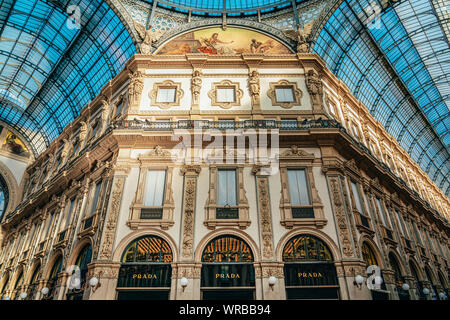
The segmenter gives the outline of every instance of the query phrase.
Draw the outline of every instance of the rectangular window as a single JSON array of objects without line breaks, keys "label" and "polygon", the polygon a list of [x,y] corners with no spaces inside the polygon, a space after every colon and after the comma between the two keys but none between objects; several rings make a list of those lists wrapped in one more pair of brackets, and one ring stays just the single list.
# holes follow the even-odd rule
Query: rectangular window
[{"label": "rectangular window", "polygon": [[351,181],[351,183],[352,191],[355,202],[355,206],[359,213],[364,213],[362,206],[361,201],[359,190],[357,185],[355,182]]},{"label": "rectangular window", "polygon": [[287,87],[279,87],[275,88],[276,97],[276,101],[279,102],[294,102],[294,97],[293,90],[291,86]]},{"label": "rectangular window", "polygon": [[46,231],[44,239],[41,240],[45,240],[48,237],[51,227],[54,216],[54,212],[51,212],[49,216],[46,228]]},{"label": "rectangular window", "polygon": [[296,206],[307,206],[311,205],[310,195],[309,195],[306,175],[306,171],[303,169],[287,169],[288,176],[288,180],[290,197],[291,205]]},{"label": "rectangular window", "polygon": [[75,197],[70,200],[69,208],[66,216],[65,227],[66,229],[69,226],[73,210],[74,210],[75,201]]},{"label": "rectangular window", "polygon": [[387,221],[386,214],[383,207],[380,199],[378,198],[376,198],[377,205],[381,216],[382,222],[385,227],[388,227]]},{"label": "rectangular window", "polygon": [[410,221],[412,222],[413,229],[417,240],[420,245],[422,245],[422,241],[417,229],[416,225],[414,221]]},{"label": "rectangular window", "polygon": [[116,106],[116,109],[115,116],[117,116],[121,113],[123,106],[123,101],[119,102]]},{"label": "rectangular window", "polygon": [[94,138],[97,132],[97,130],[99,126],[98,122],[96,122],[93,127],[92,130],[91,138]]},{"label": "rectangular window", "polygon": [[80,146],[79,140],[77,139],[74,144],[73,147],[73,149],[72,156],[76,155],[78,152],[78,150]]},{"label": "rectangular window", "polygon": [[217,206],[237,206],[237,192],[236,173],[236,169],[218,169],[218,199]]},{"label": "rectangular window", "polygon": [[401,216],[399,212],[400,211],[395,210],[398,222],[402,231],[402,232],[405,237],[408,237],[408,232],[407,234],[406,229]]},{"label": "rectangular window", "polygon": [[157,171],[153,170],[148,170],[146,180],[144,199],[143,205],[150,207],[163,206],[164,200],[164,192],[166,171],[164,170]]},{"label": "rectangular window", "polygon": [[217,102],[235,102],[235,89],[233,88],[217,88]]},{"label": "rectangular window", "polygon": [[158,88],[158,93],[157,97],[156,102],[160,103],[169,102],[175,102],[176,98],[176,88]]},{"label": "rectangular window", "polygon": [[100,192],[102,183],[102,181],[100,181],[96,184],[95,188],[94,193],[92,200],[92,204],[90,212],[91,215],[94,214],[95,210],[97,209]]}]

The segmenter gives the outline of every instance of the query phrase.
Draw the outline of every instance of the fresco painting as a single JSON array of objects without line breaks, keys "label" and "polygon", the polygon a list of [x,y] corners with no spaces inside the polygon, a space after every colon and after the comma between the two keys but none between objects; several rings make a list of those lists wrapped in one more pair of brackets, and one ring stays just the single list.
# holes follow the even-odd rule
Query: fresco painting
[{"label": "fresco painting", "polygon": [[6,136],[5,140],[3,144],[3,149],[5,149],[14,154],[24,156],[29,156],[29,152],[26,146],[25,145],[13,132],[9,131]]},{"label": "fresco painting", "polygon": [[265,54],[288,54],[292,53],[287,47],[278,41],[264,34],[246,29],[238,28],[228,28],[224,31],[221,27],[193,31],[179,36],[165,44],[162,48],[158,50],[156,54],[163,55],[177,55],[189,53],[203,53],[211,55],[231,55],[244,53]]}]

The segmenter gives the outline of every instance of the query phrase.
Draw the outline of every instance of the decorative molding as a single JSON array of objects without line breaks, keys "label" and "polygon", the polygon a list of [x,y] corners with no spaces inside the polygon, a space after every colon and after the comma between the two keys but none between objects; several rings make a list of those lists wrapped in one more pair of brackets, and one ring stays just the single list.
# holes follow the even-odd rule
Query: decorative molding
[{"label": "decorative molding", "polygon": [[331,197],[334,211],[336,218],[336,223],[341,243],[344,256],[349,257],[353,257],[353,248],[350,237],[350,232],[348,229],[344,205],[340,188],[340,182],[338,176],[329,176],[328,179],[331,193]]},{"label": "decorative molding", "polygon": [[[270,88],[267,93],[268,97],[272,100],[272,106],[279,106],[286,109],[292,108],[292,107],[297,105],[301,105],[301,99],[303,96],[303,92],[297,87],[297,82],[291,82],[285,79],[282,79],[277,82],[270,82],[269,84]],[[288,87],[292,88],[292,90],[294,101],[290,102],[281,102],[277,101],[276,89],[280,87]]]},{"label": "decorative molding", "polygon": [[[211,100],[211,105],[220,107],[223,109],[229,109],[235,106],[241,106],[241,99],[243,96],[243,90],[240,89],[240,84],[237,82],[233,82],[229,80],[221,80],[223,81],[213,83],[211,88],[209,92],[208,91],[208,96]],[[221,102],[217,101],[217,89],[222,88],[234,88],[235,100],[232,102]]]},{"label": "decorative molding", "polygon": [[260,176],[256,176],[257,184],[257,191],[259,215],[261,237],[262,243],[262,256],[267,259],[271,259],[274,255],[273,244],[273,240],[272,223],[270,203],[268,179],[267,177]]},{"label": "decorative molding", "polygon": [[[175,82],[171,80],[166,80],[158,83],[154,83],[153,89],[149,92],[149,96],[151,100],[151,106],[155,106],[161,109],[168,109],[171,107],[180,105],[180,99],[184,97],[184,92],[181,88],[181,82]],[[164,89],[166,88],[175,89],[175,98],[173,102],[157,102],[158,93],[160,89]]]},{"label": "decorative molding", "polygon": [[191,168],[186,168],[184,172],[192,174],[193,173],[197,175],[185,175],[184,198],[184,203],[183,226],[182,251],[181,255],[183,259],[192,259],[194,251],[193,252],[194,230],[194,217],[196,197],[197,183],[197,178],[200,171],[196,168],[192,170]]}]

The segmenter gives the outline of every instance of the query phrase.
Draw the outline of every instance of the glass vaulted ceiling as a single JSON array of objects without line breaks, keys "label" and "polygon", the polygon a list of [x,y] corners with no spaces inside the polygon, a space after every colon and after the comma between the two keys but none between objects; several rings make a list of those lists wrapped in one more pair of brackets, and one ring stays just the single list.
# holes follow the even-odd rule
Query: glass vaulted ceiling
[{"label": "glass vaulted ceiling", "polygon": [[[380,12],[376,12],[381,5],[379,1],[355,0],[344,0],[328,20],[319,35],[313,50],[324,58],[329,68],[346,83],[354,95],[366,105],[375,118],[379,120],[388,131],[442,190],[448,197],[450,190],[450,161],[448,148],[450,143],[449,88],[450,54],[449,43],[444,31],[448,26],[442,26],[435,11],[445,9],[435,8],[430,0],[404,0]],[[448,24],[448,20],[442,23]]]},{"label": "glass vaulted ceiling", "polygon": [[[126,62],[136,51],[131,37],[118,17],[104,0],[55,0],[51,1],[33,0],[0,0],[0,120],[9,124],[24,135],[36,153],[42,152],[50,142],[58,136],[63,130],[79,113],[81,108],[98,94],[102,87],[122,69]],[[69,15],[67,11],[69,5],[77,5],[81,13],[80,28],[74,28],[74,23],[67,23]]]}]

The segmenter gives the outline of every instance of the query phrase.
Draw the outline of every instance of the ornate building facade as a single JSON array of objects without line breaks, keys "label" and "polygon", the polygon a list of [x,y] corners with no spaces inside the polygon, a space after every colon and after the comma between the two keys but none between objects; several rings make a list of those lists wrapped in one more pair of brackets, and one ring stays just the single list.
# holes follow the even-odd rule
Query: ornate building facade
[{"label": "ornate building facade", "polygon": [[105,300],[126,299],[343,299],[446,299],[448,294],[450,259],[450,200],[346,85],[337,78],[318,54],[312,53],[301,28],[283,33],[267,23],[263,32],[256,27],[259,22],[242,24],[230,19],[225,23],[189,21],[193,28],[183,33],[174,13],[174,27],[165,33],[158,34],[133,15],[142,54],[135,54],[119,72],[61,133],[36,159],[30,159],[23,176],[12,190],[19,190],[1,220],[0,295],[3,299]]}]

